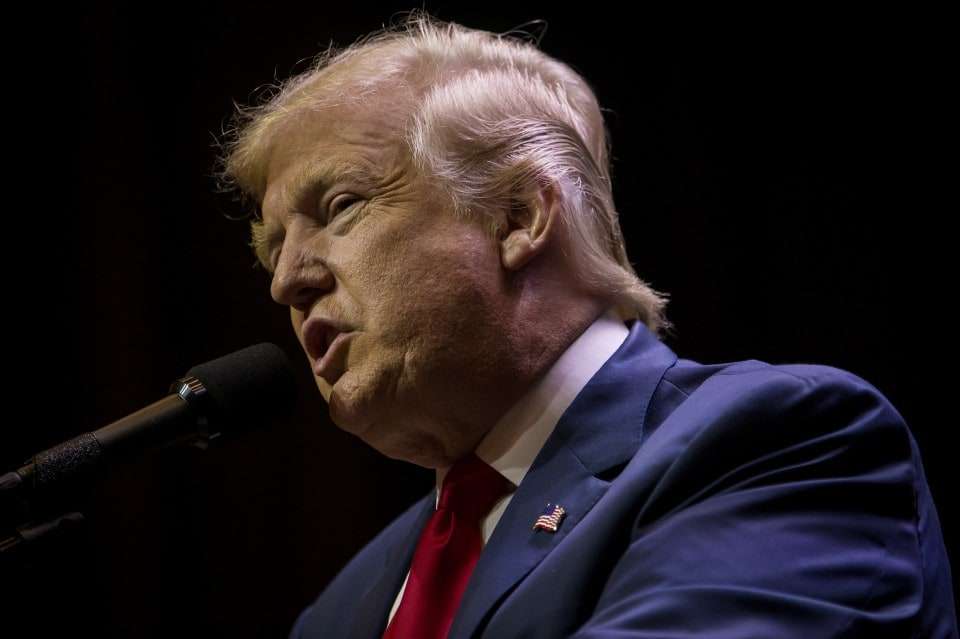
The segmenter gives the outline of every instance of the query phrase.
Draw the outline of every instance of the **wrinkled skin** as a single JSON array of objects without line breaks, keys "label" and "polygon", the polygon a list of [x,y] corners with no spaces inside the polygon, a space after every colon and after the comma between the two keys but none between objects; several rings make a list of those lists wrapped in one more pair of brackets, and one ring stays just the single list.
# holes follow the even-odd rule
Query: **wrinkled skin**
[{"label": "wrinkled skin", "polygon": [[[267,240],[260,254],[274,274],[270,292],[276,302],[290,306],[292,325],[303,346],[303,322],[313,315],[339,321],[354,329],[335,371],[315,378],[336,425],[358,436],[385,455],[433,468],[444,468],[476,446],[486,432],[604,308],[581,294],[560,261],[549,198],[538,198],[525,213],[501,212],[504,233],[494,238],[475,221],[455,218],[447,201],[414,167],[397,136],[395,120],[384,112],[355,106],[302,116],[276,134],[270,155],[262,210]],[[321,161],[335,178],[328,190],[302,175]],[[350,167],[361,169],[365,176],[353,176]]]}]

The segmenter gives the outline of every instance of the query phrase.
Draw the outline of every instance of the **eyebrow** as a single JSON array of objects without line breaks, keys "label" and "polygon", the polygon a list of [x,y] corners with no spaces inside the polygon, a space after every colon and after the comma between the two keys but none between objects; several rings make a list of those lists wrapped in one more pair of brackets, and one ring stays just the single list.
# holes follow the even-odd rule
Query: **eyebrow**
[{"label": "eyebrow", "polygon": [[[346,182],[363,186],[372,186],[382,178],[380,172],[373,170],[373,165],[364,165],[352,163],[321,161],[309,163],[292,177],[283,200],[285,206],[302,202],[309,195],[319,198],[337,183]],[[264,221],[261,208],[251,223],[251,240],[250,245],[258,260],[266,270],[271,271],[269,251],[274,243],[282,240],[285,232],[282,226],[276,223],[270,224]]]}]

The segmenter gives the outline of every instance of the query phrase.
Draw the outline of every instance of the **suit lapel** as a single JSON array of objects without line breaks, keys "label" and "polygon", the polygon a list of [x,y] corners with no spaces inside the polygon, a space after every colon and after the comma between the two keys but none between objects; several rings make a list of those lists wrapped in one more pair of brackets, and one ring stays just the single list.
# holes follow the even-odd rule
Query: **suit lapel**
[{"label": "suit lapel", "polygon": [[[594,376],[563,415],[516,492],[479,559],[448,637],[460,639],[474,636],[500,601],[570,533],[604,494],[611,483],[599,476],[628,462],[638,450],[643,433],[643,421],[651,398],[665,371],[676,362],[676,355],[656,338],[639,322],[635,322],[626,341]],[[533,529],[533,524],[548,502],[561,505],[567,512],[556,534]]]},{"label": "suit lapel", "polygon": [[384,573],[373,580],[369,588],[357,600],[355,623],[347,636],[351,639],[376,639],[383,635],[390,610],[408,572],[420,533],[434,510],[435,502],[435,494],[432,490],[419,504],[419,512],[410,528],[386,551],[383,563]]}]

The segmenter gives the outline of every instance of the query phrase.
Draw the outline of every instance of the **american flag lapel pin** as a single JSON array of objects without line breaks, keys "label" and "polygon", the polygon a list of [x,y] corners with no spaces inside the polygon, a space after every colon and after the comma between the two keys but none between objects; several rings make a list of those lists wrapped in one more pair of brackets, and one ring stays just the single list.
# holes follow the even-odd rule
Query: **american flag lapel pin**
[{"label": "american flag lapel pin", "polygon": [[561,506],[557,504],[548,504],[533,525],[533,530],[543,530],[552,533],[556,532],[566,513],[565,509]]}]

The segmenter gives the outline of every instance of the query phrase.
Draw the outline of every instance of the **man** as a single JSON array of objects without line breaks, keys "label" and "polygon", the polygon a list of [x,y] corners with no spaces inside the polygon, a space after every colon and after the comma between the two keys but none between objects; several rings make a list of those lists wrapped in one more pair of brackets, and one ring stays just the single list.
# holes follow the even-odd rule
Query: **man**
[{"label": "man", "polygon": [[716,637],[956,637],[951,580],[940,531],[915,444],[899,414],[873,386],[849,373],[820,365],[772,366],[755,360],[709,366],[678,358],[657,337],[666,327],[664,298],[636,277],[627,259],[612,200],[603,120],[593,92],[574,71],[528,44],[416,16],[403,28],[369,38],[285,83],[267,104],[244,112],[226,156],[225,175],[259,204],[263,217],[253,225],[253,245],[272,278],[271,297],[286,306],[334,422],[388,456],[436,469],[438,490],[417,503],[362,550],[296,622],[292,637]]}]

